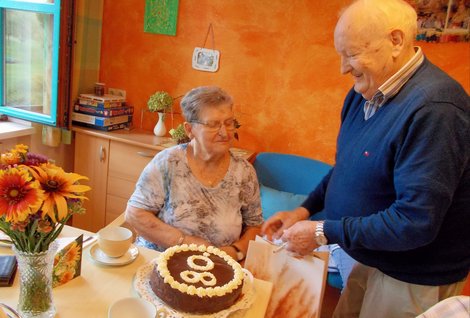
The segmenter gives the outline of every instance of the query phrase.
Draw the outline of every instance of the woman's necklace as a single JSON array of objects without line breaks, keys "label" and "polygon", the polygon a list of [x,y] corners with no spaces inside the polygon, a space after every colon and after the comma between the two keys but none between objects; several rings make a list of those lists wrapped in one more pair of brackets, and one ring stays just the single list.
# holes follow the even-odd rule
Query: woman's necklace
[{"label": "woman's necklace", "polygon": [[212,163],[205,161],[201,160],[194,156],[193,149],[192,147],[188,146],[187,151],[188,164],[193,174],[200,182],[206,186],[213,187],[219,183],[224,177],[228,169],[230,160],[230,156],[227,154],[222,158]]}]

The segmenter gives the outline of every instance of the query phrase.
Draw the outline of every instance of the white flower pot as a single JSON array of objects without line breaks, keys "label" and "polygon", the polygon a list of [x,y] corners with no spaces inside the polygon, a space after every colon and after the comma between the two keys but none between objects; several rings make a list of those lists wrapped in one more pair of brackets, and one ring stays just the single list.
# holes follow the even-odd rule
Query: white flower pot
[{"label": "white flower pot", "polygon": [[163,120],[163,117],[164,113],[160,112],[158,112],[158,120],[155,126],[153,131],[155,135],[161,137],[166,135],[166,129],[165,124]]}]

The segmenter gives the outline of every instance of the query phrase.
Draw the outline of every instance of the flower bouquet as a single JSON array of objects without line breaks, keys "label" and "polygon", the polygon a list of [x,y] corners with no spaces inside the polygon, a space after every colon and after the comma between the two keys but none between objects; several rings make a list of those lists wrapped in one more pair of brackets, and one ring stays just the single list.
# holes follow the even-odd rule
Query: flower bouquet
[{"label": "flower bouquet", "polygon": [[29,152],[28,146],[20,144],[9,151],[0,155],[0,231],[4,232],[10,239],[19,264],[20,280],[20,294],[18,306],[18,310],[23,317],[52,317],[56,314],[52,299],[51,284],[53,259],[58,245],[55,241],[65,225],[72,215],[78,213],[85,213],[82,204],[85,199],[84,192],[89,191],[90,187],[79,184],[79,180],[87,180],[88,178],[75,173],[68,173],[42,155]]}]

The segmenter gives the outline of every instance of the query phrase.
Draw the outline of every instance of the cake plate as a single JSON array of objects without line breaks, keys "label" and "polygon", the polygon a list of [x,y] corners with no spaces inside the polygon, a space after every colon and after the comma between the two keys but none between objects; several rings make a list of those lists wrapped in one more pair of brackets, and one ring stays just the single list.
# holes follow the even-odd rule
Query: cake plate
[{"label": "cake plate", "polygon": [[255,293],[253,279],[253,275],[247,270],[243,268],[244,276],[244,283],[242,291],[242,297],[234,304],[230,307],[217,313],[209,314],[201,314],[201,315],[185,313],[176,310],[170,307],[159,298],[153,291],[150,286],[150,275],[155,265],[157,259],[155,259],[150,262],[138,268],[133,284],[135,289],[139,296],[155,305],[157,309],[158,317],[173,318],[222,318],[238,316],[236,312],[244,310],[252,306],[255,299]]}]

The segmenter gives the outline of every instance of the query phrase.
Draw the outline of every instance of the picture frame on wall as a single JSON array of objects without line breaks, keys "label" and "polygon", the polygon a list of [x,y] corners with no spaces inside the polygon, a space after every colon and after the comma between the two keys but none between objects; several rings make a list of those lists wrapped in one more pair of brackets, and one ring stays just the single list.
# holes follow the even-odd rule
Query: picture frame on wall
[{"label": "picture frame on wall", "polygon": [[178,11],[179,0],[146,0],[145,8],[144,25],[144,32],[151,33],[169,35],[176,36],[177,23]]},{"label": "picture frame on wall", "polygon": [[197,70],[211,72],[216,72],[219,67],[219,61],[220,53],[218,50],[196,47],[194,50],[192,60],[192,67]]}]

